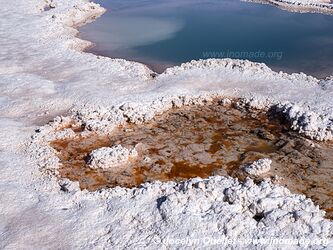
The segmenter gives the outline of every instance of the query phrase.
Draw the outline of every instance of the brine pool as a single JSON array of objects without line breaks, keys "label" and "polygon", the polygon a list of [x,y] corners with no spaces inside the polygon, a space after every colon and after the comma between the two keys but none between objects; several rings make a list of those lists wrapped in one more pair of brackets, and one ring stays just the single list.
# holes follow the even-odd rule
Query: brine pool
[{"label": "brine pool", "polygon": [[93,0],[107,9],[106,13],[95,21],[80,28],[80,38],[94,42],[95,45],[87,51],[95,54],[115,58],[121,58],[141,62],[146,64],[159,73],[164,71],[168,67],[195,59],[220,58],[231,58],[246,59],[258,62],[263,62],[275,70],[282,70],[289,73],[302,72],[319,77],[323,77],[333,74],[333,16],[320,14],[291,13],[271,6],[232,0],[161,0],[157,1],[145,0]]}]

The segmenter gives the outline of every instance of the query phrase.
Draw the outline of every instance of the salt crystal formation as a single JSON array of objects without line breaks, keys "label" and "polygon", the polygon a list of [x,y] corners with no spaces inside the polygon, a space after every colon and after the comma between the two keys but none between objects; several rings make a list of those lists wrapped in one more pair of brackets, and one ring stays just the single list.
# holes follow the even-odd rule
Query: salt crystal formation
[{"label": "salt crystal formation", "polygon": [[272,160],[266,158],[255,161],[251,164],[244,167],[244,171],[250,175],[259,176],[266,173],[270,171]]},{"label": "salt crystal formation", "polygon": [[332,14],[333,12],[333,5],[332,5],[330,0],[264,0],[260,1],[256,0],[247,0],[245,1],[251,2],[268,4],[293,12],[298,12],[302,13],[311,12],[315,13]]},{"label": "salt crystal formation", "polygon": [[126,164],[129,160],[132,156],[133,157],[137,156],[137,151],[134,149],[129,149],[125,148],[120,145],[116,145],[118,146],[110,147],[105,147],[95,150],[89,155],[88,166],[92,169],[105,169],[117,167],[120,165]]}]

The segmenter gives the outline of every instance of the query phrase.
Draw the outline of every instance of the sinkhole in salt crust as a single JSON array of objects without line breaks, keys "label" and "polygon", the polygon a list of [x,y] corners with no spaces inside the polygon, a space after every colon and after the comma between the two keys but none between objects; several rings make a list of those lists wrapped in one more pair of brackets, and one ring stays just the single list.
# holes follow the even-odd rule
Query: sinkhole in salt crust
[{"label": "sinkhole in salt crust", "polygon": [[[214,175],[232,176],[243,180],[248,176],[258,181],[268,177],[274,182],[288,187],[291,191],[304,194],[315,202],[328,212],[328,217],[333,217],[333,150],[332,143],[310,141],[297,133],[289,130],[288,125],[269,112],[249,110],[232,105],[223,105],[216,101],[203,106],[199,105],[185,106],[172,109],[143,124],[129,124],[116,128],[110,135],[104,136],[94,134],[84,138],[77,130],[77,138],[54,141],[50,144],[56,150],[61,163],[59,171],[61,176],[80,183],[80,188],[93,191],[103,188],[119,186],[126,187],[136,187],[143,183],[157,180],[162,181],[179,181],[195,177],[205,178]],[[259,165],[261,168],[257,175],[250,167]],[[260,160],[268,166],[260,165]]]}]

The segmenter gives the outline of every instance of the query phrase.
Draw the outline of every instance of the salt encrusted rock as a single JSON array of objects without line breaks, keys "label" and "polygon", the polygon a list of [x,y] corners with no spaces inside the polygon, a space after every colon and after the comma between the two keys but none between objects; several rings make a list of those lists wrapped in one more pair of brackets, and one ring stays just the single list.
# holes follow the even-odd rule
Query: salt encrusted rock
[{"label": "salt encrusted rock", "polygon": [[[333,7],[332,3],[331,5],[331,0],[264,0],[262,1],[258,1],[261,3],[266,3],[283,8],[284,9],[294,12],[299,12],[301,13],[306,12],[327,13],[329,14],[332,13]],[[253,2],[258,2],[257,0],[248,0],[246,1]]]},{"label": "salt encrusted rock", "polygon": [[100,148],[91,152],[89,156],[88,164],[89,168],[96,169],[105,169],[117,167],[120,165],[126,164],[129,160],[130,157],[136,157],[138,152],[134,149],[129,149],[125,148],[120,145],[116,145],[118,146],[110,147],[106,147]]},{"label": "salt encrusted rock", "polygon": [[258,176],[259,176],[270,171],[272,160],[265,158],[258,160],[249,165],[245,166],[244,169],[245,172],[251,175]]},{"label": "salt encrusted rock", "polygon": [[328,140],[332,140],[333,136],[333,128],[332,126],[333,122],[331,113],[323,114],[318,114],[314,112],[310,111],[308,107],[304,107],[294,103],[286,102],[285,103],[281,103],[273,107],[275,113],[284,115],[283,116],[287,119],[290,124],[291,129],[295,130],[309,138],[321,141]]},{"label": "salt encrusted rock", "polygon": [[71,129],[69,128],[68,128],[64,129],[65,130],[55,132],[53,136],[55,140],[67,139],[74,138],[76,136],[75,132]]},{"label": "salt encrusted rock", "polygon": [[228,98],[225,98],[221,99],[219,103],[223,106],[227,106],[232,104],[232,100]]}]

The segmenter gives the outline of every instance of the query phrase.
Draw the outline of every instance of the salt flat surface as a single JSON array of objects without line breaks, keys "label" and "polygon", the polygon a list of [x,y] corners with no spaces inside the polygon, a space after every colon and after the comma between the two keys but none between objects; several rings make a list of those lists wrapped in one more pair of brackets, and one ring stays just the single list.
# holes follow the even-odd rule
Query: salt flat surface
[{"label": "salt flat surface", "polygon": [[[332,248],[332,222],[324,218],[324,212],[303,196],[290,193],[287,189],[265,182],[258,185],[249,180],[242,184],[233,178],[217,177],[190,180],[183,183],[151,183],[135,189],[115,188],[92,193],[78,190],[78,184],[59,179],[40,168],[41,164],[55,166],[58,162],[56,158],[50,156],[54,153],[44,144],[49,138],[72,136],[70,131],[59,135],[53,130],[69,118],[56,118],[54,122],[40,129],[40,133],[34,133],[37,128],[59,115],[89,120],[96,130],[109,125],[104,123],[109,118],[111,125],[125,117],[135,122],[140,122],[165,109],[173,103],[185,104],[188,96],[210,96],[217,94],[232,97],[243,98],[247,105],[261,108],[274,106],[292,122],[293,128],[311,138],[331,141],[333,129],[333,79],[319,80],[303,74],[288,75],[274,72],[264,65],[246,61],[230,60],[211,60],[187,63],[170,69],[155,78],[147,67],[138,63],[100,57],[80,52],[90,43],[76,38],[77,31],[73,28],[92,20],[105,11],[98,6],[85,0],[62,1],[18,0],[14,4],[8,1],[0,0],[1,11],[0,34],[1,39],[0,64],[0,137],[1,173],[0,188],[0,248],[9,249],[54,248],[91,248],[116,247],[133,249],[139,247],[158,248],[176,247],[172,239],[188,237],[201,239],[207,237],[218,239],[225,237],[244,239],[261,237],[328,239],[328,248]],[[247,243],[242,248],[255,249],[254,245]],[[220,249],[221,245],[208,245]],[[178,96],[186,96],[178,101]]]}]

